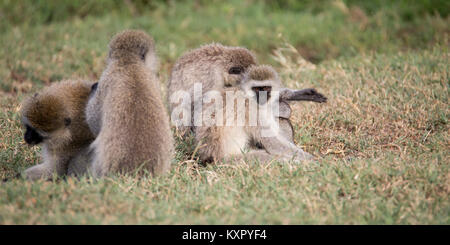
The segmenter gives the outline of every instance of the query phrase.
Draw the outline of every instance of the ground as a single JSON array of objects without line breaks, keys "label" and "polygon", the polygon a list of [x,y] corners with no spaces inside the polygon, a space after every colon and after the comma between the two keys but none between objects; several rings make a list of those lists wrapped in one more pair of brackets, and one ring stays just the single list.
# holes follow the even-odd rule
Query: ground
[{"label": "ground", "polygon": [[[22,1],[5,1],[0,4],[0,15],[7,20],[0,25],[0,126],[0,178],[9,178],[39,162],[40,147],[28,147],[23,140],[18,111],[24,98],[47,85],[65,78],[78,77],[96,80],[102,72],[109,39],[115,33],[127,28],[143,29],[155,38],[161,65],[159,76],[165,85],[172,65],[183,52],[209,42],[244,46],[254,51],[261,63],[271,63],[281,75],[284,84],[292,88],[314,87],[329,98],[326,104],[302,103],[292,104],[296,143],[319,158],[316,162],[259,164],[240,162],[203,166],[190,153],[195,146],[190,140],[181,141],[177,135],[177,155],[168,174],[159,178],[128,176],[114,176],[96,181],[87,178],[32,182],[16,179],[0,183],[0,224],[450,224],[450,194],[449,75],[449,7],[446,1],[441,2],[437,11],[429,1],[418,1],[405,5],[377,0],[373,6],[364,2],[350,1],[322,1],[322,6],[306,0],[303,5],[292,1],[282,2],[229,1],[210,3],[202,1],[158,3],[148,6],[142,1],[114,1],[115,5],[102,8],[91,2],[70,8],[68,0],[44,8],[41,0],[24,7]],[[20,14],[34,9],[31,15]]]}]

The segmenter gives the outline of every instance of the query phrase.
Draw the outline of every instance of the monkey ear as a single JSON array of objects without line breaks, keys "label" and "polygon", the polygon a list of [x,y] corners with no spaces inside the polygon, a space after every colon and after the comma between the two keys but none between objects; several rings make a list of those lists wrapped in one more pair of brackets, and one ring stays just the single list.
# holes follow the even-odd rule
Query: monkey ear
[{"label": "monkey ear", "polygon": [[91,87],[90,95],[91,94],[93,93],[97,90],[98,86],[98,82],[94,83]]},{"label": "monkey ear", "polygon": [[69,118],[64,118],[64,124],[65,126],[69,126],[71,123],[71,119]]},{"label": "monkey ear", "polygon": [[89,97],[91,97],[96,91],[98,87],[98,82],[94,83],[91,87],[90,94],[89,92]]},{"label": "monkey ear", "polygon": [[140,52],[140,58],[143,60],[141,61],[145,61],[146,55],[148,51],[146,48],[142,48]]},{"label": "monkey ear", "polygon": [[98,82],[94,83],[91,87],[91,90],[96,90],[98,86]]}]

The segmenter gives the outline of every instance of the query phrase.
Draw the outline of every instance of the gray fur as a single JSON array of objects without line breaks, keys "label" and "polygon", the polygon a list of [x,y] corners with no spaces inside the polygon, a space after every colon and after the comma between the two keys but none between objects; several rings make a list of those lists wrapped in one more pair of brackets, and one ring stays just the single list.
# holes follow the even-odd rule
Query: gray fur
[{"label": "gray fur", "polygon": [[109,44],[109,53],[106,67],[99,81],[98,88],[90,97],[86,111],[87,122],[97,138],[91,145],[94,159],[90,170],[94,176],[98,177],[114,173],[123,173],[146,170],[153,175],[159,175],[168,171],[174,151],[172,134],[170,128],[168,116],[161,98],[160,84],[154,72],[156,55],[155,53],[153,39],[143,32],[139,31],[125,31],[116,35]]},{"label": "gray fur", "polygon": [[[189,52],[178,59],[172,71],[169,81],[169,95],[173,94],[180,90],[188,91],[192,98],[194,98],[193,87],[196,82],[201,82],[203,91],[203,95],[210,91],[218,91],[224,99],[226,91],[243,91],[247,94],[251,93],[252,86],[256,84],[270,86],[275,90],[280,90],[281,84],[277,74],[271,67],[265,66],[253,69],[254,73],[248,73],[249,69],[256,64],[256,60],[251,52],[243,48],[226,47],[219,44],[211,44]],[[280,119],[284,119],[281,123],[281,131],[275,132],[277,136],[270,139],[261,137],[261,129],[257,127],[245,126],[209,126],[205,125],[193,127],[194,109],[191,115],[192,125],[186,129],[181,126],[182,132],[191,129],[199,146],[198,153],[202,161],[219,161],[233,159],[251,158],[261,162],[265,162],[276,159],[285,161],[289,160],[302,161],[313,157],[293,144],[293,131],[289,119],[291,110],[287,103],[283,103]],[[241,74],[237,75],[227,74],[230,68],[239,63],[245,64]],[[203,105],[203,115],[215,105]],[[239,52],[236,59],[227,58],[234,52]],[[171,112],[177,104],[169,103]],[[274,75],[268,79],[259,78]],[[275,120],[275,116],[267,115]],[[246,99],[255,99],[252,96]],[[194,102],[190,105],[194,108]],[[261,145],[264,149],[258,149]],[[245,59],[238,57],[246,57]]]}]

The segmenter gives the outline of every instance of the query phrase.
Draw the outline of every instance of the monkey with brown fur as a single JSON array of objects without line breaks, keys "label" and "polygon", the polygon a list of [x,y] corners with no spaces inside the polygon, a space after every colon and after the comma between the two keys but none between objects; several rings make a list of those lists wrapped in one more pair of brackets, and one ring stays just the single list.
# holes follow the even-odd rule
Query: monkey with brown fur
[{"label": "monkey with brown fur", "polygon": [[155,73],[156,55],[153,39],[143,32],[129,30],[117,34],[110,42],[106,68],[102,74],[97,86],[93,88],[93,93],[89,100],[86,110],[87,122],[92,131],[97,137],[92,146],[94,158],[91,171],[97,177],[113,173],[125,173],[135,171],[139,169],[146,170],[155,176],[164,173],[169,169],[174,150],[172,134],[170,128],[169,119],[161,97],[160,85]]},{"label": "monkey with brown fur", "polygon": [[[188,129],[193,130],[194,120],[194,108],[199,108],[199,105],[194,105],[195,101],[194,86],[196,83],[201,85],[203,93],[200,96],[209,91],[223,91],[224,88],[236,86],[241,81],[246,70],[250,66],[256,64],[256,58],[254,54],[247,49],[242,47],[233,47],[227,46],[217,43],[212,43],[187,52],[177,60],[171,72],[168,83],[168,95],[174,96],[174,100],[169,100],[169,106],[171,114],[178,113],[174,110],[174,104],[178,103],[176,96],[177,91],[187,91],[192,99],[191,102],[191,115],[182,115],[190,117],[190,126],[177,125],[183,135]],[[176,115],[171,116],[176,118]]]},{"label": "monkey with brown fur", "polygon": [[22,123],[26,129],[24,136],[25,141],[30,145],[42,144],[42,163],[25,170],[23,174],[27,179],[35,180],[38,179],[51,179],[54,175],[58,176],[71,175],[80,175],[85,174],[89,163],[89,152],[88,148],[94,137],[86,123],[84,111],[91,88],[92,82],[77,80],[67,80],[61,82],[55,83],[32,96],[24,102],[21,109]]}]

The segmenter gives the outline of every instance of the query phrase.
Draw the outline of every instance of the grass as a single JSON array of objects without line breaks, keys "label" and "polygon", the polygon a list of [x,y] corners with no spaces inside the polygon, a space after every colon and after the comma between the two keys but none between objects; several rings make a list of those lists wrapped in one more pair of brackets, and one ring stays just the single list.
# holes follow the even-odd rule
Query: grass
[{"label": "grass", "polygon": [[0,224],[450,224],[450,194],[449,75],[449,17],[443,13],[414,13],[411,18],[391,6],[375,9],[349,1],[328,2],[323,9],[288,10],[262,3],[246,2],[240,4],[189,2],[169,4],[158,4],[134,16],[120,11],[86,16],[75,15],[48,22],[30,21],[9,22],[2,30],[0,56],[0,178],[10,177],[39,162],[39,147],[30,148],[23,142],[18,113],[19,104],[26,96],[48,84],[67,77],[83,77],[96,80],[102,72],[108,39],[116,32],[126,28],[140,28],[155,36],[161,61],[160,77],[164,84],[175,59],[185,51],[211,41],[219,41],[225,44],[245,46],[255,51],[260,61],[273,64],[287,86],[295,88],[315,87],[330,98],[327,104],[300,103],[293,105],[293,120],[296,143],[320,158],[317,162],[306,162],[302,165],[274,163],[266,165],[239,162],[201,167],[189,152],[196,146],[190,141],[177,141],[177,156],[168,175],[156,178],[128,176],[115,176],[95,181],[86,178],[49,182],[8,181],[0,184]]}]

